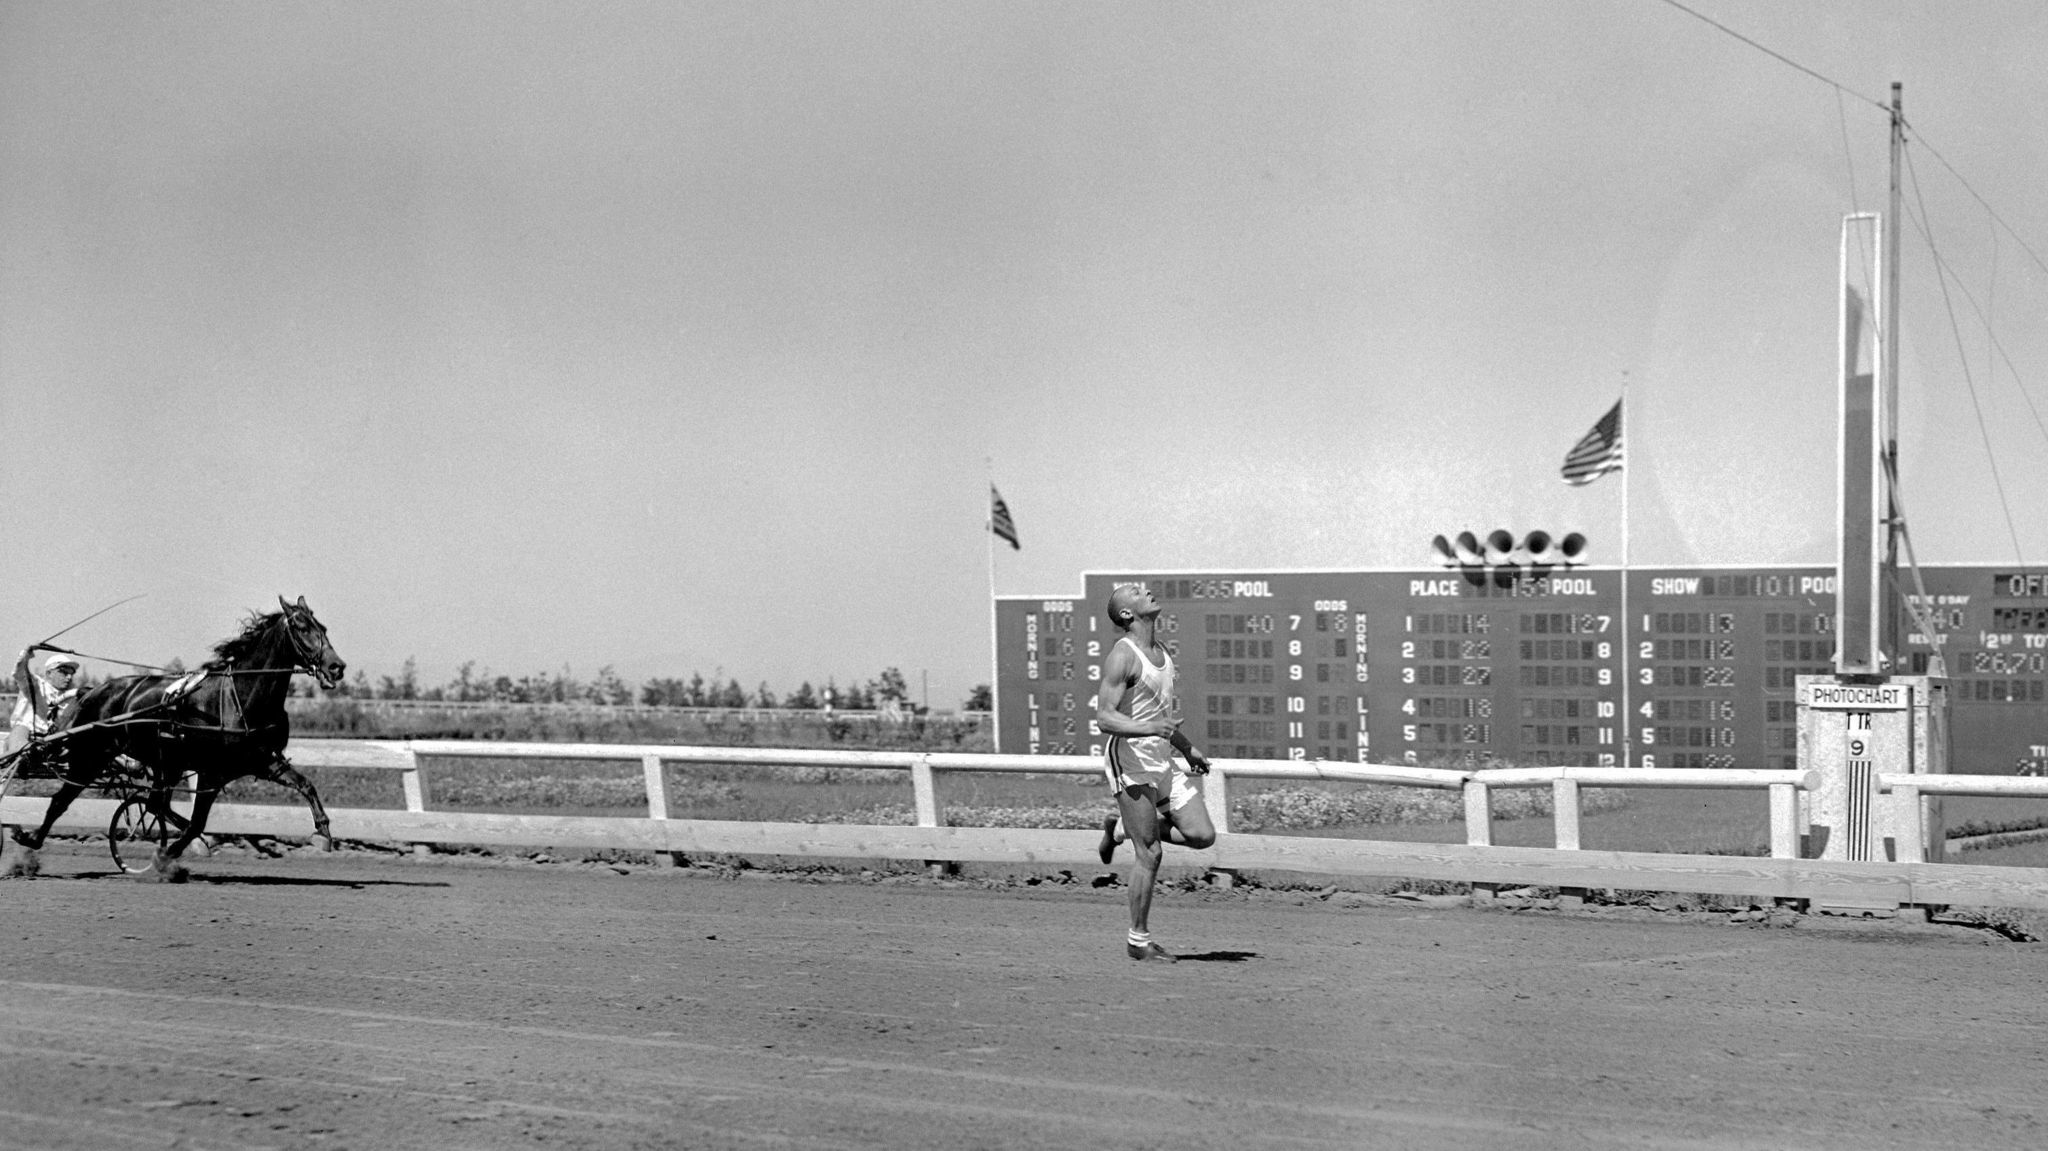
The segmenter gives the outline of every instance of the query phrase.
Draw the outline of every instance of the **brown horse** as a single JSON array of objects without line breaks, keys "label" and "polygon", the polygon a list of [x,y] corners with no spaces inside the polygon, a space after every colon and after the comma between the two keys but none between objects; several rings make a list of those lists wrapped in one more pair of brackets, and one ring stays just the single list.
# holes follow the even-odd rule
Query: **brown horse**
[{"label": "brown horse", "polygon": [[[90,690],[80,698],[72,724],[46,740],[61,771],[61,785],[49,802],[40,828],[15,840],[29,849],[39,848],[53,823],[80,793],[118,771],[117,757],[126,756],[148,771],[151,809],[166,826],[180,829],[177,838],[157,851],[154,870],[163,873],[204,829],[212,806],[222,789],[235,780],[254,776],[293,788],[309,803],[319,841],[330,844],[328,819],[314,786],[283,756],[290,732],[285,704],[292,674],[303,669],[327,689],[341,682],[346,666],[302,595],[295,605],[279,597],[280,612],[250,614],[240,634],[215,645],[212,658],[193,674],[120,676]],[[189,773],[197,780],[190,817],[181,817],[170,808],[171,789]]]}]

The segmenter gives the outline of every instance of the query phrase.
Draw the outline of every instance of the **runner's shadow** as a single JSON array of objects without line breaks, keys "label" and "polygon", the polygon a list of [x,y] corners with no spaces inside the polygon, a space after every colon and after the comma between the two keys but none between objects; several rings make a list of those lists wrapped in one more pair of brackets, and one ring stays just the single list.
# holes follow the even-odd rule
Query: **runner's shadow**
[{"label": "runner's shadow", "polygon": [[1220,950],[1198,953],[1177,955],[1178,962],[1242,962],[1259,957],[1257,952],[1226,950]]}]

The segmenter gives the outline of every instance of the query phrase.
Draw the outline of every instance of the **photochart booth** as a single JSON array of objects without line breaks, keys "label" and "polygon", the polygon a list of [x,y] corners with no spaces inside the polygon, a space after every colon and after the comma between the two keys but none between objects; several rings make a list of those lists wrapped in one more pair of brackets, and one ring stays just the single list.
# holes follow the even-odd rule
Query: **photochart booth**
[{"label": "photochart booth", "polygon": [[[1941,860],[1945,833],[1939,798],[1896,795],[1882,787],[1882,775],[1947,772],[1948,693],[1938,648],[1926,675],[1899,675],[1901,597],[1896,554],[1903,527],[1893,484],[1896,474],[1895,325],[1888,319],[1866,326],[1864,300],[1878,296],[1877,316],[1885,317],[1896,289],[1879,278],[1895,261],[1879,247],[1884,238],[1877,217],[1861,213],[1845,218],[1842,236],[1839,531],[1835,674],[1799,676],[1797,684],[1799,766],[1817,772],[1821,784],[1806,800],[1804,856],[1831,861],[1916,862]],[[1905,804],[1920,806],[1917,819]]]}]

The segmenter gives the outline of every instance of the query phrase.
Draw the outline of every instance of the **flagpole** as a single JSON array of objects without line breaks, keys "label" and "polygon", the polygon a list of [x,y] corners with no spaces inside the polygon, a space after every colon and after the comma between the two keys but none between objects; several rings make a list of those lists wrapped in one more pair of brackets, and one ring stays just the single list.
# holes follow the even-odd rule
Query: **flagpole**
[{"label": "flagpole", "polygon": [[988,518],[985,524],[987,541],[987,567],[989,602],[991,679],[990,684],[990,702],[992,747],[996,753],[1002,752],[1001,743],[999,676],[999,640],[994,567],[994,490],[991,458],[985,457],[989,493],[986,497]]},{"label": "flagpole", "polygon": [[1626,458],[1632,442],[1627,434],[1631,407],[1628,397],[1628,373],[1624,370],[1622,374],[1621,416],[1617,433],[1622,450],[1621,555],[1621,635],[1623,647],[1622,707],[1623,767],[1634,767],[1633,746],[1633,713],[1631,704],[1632,654],[1629,633],[1630,620],[1628,594],[1629,570],[1629,493],[1631,468]]}]

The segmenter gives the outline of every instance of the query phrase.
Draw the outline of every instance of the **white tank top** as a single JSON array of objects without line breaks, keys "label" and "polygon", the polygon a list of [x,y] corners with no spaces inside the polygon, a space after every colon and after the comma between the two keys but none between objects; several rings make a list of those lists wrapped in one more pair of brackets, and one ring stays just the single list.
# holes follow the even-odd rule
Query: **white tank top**
[{"label": "white tank top", "polygon": [[1155,667],[1134,640],[1127,636],[1118,642],[1130,645],[1140,662],[1140,672],[1136,681],[1127,689],[1122,710],[1133,719],[1143,721],[1159,718],[1179,718],[1179,704],[1175,687],[1176,671],[1171,655],[1161,651],[1162,663]]},{"label": "white tank top", "polygon": [[[1111,736],[1106,747],[1106,770],[1113,787],[1120,790],[1142,782],[1165,786],[1174,768],[1172,744],[1165,736]],[[1180,705],[1175,688],[1175,666],[1170,655],[1162,652],[1162,662],[1155,667],[1134,640],[1126,636],[1118,642],[1130,644],[1140,663],[1138,678],[1127,688],[1120,711],[1136,720],[1179,719]]]}]

